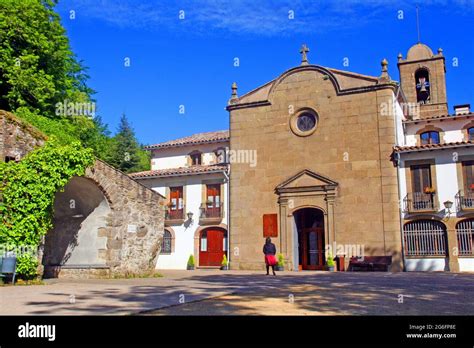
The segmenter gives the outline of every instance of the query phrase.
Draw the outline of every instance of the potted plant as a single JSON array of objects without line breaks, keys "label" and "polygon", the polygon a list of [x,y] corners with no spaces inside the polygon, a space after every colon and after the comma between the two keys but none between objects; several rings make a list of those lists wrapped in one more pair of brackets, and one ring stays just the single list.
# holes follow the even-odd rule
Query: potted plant
[{"label": "potted plant", "polygon": [[224,253],[223,259],[221,263],[221,270],[228,270],[228,261],[226,256]]},{"label": "potted plant", "polygon": [[326,257],[326,264],[330,272],[334,272],[335,263],[331,252],[328,252],[327,256]]},{"label": "potted plant", "polygon": [[195,262],[194,257],[193,255],[190,255],[188,259],[187,266],[187,270],[194,270],[195,266]]},{"label": "potted plant", "polygon": [[434,187],[425,187],[424,189],[424,193],[429,194],[434,194],[436,191]]},{"label": "potted plant", "polygon": [[284,271],[284,258],[283,254],[279,253],[281,254],[278,254],[277,259],[278,259],[276,267],[277,272],[278,271]]},{"label": "potted plant", "polygon": [[470,190],[473,191],[474,191],[474,184],[470,184]]}]

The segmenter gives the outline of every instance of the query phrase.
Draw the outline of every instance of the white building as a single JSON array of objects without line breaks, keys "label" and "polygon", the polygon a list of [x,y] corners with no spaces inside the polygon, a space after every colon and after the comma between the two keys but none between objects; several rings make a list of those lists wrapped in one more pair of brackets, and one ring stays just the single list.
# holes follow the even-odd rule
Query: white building
[{"label": "white building", "polygon": [[444,59],[441,48],[435,56],[427,45],[416,44],[409,51],[405,60],[399,55],[400,82],[407,103],[411,112],[403,120],[399,120],[399,133],[393,155],[394,162],[398,167],[402,238],[405,269],[409,271],[474,271],[474,116],[468,104],[454,107],[454,115],[448,115],[446,91]]},{"label": "white building", "polygon": [[228,169],[225,156],[225,152],[229,145],[229,131],[217,131],[198,134],[146,147],[151,153],[151,171],[129,174],[135,179],[166,197],[167,205],[166,210],[164,242],[157,263],[156,269],[186,269],[189,256],[194,255],[196,267],[220,267],[224,256],[228,251],[228,194],[229,190]]}]

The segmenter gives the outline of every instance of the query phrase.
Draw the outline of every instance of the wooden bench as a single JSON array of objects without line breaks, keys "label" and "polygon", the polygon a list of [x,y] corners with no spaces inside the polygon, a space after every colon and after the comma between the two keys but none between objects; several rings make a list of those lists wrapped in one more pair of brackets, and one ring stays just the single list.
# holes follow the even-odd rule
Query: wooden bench
[{"label": "wooden bench", "polygon": [[12,276],[12,283],[14,286],[16,274],[16,257],[0,257],[0,278],[5,278],[6,275],[11,274]]},{"label": "wooden bench", "polygon": [[392,263],[392,256],[366,256],[363,258],[351,257],[349,264],[348,271],[381,271],[385,272],[389,271]]}]

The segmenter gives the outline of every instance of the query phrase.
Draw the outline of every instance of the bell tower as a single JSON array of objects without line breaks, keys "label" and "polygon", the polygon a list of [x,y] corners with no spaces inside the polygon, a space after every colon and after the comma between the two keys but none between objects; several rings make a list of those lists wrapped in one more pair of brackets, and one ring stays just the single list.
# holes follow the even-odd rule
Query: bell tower
[{"label": "bell tower", "polygon": [[403,91],[410,106],[418,104],[419,108],[414,108],[420,111],[418,115],[411,115],[415,118],[423,118],[448,114],[445,73],[446,75],[445,60],[442,49],[438,49],[438,53],[434,55],[431,49],[426,44],[418,43],[410,47],[405,60],[400,52],[398,56],[398,65],[400,76],[400,83]]}]

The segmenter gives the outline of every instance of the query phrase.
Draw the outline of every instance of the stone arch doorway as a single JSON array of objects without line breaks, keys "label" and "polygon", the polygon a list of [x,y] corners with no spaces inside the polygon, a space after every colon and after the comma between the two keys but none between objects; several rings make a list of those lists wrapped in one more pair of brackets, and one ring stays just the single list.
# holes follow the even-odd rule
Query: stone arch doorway
[{"label": "stone arch doorway", "polygon": [[224,256],[227,252],[227,230],[223,228],[219,227],[209,227],[202,229],[199,233],[199,254],[198,263],[199,267],[220,267]]},{"label": "stone arch doorway", "polygon": [[313,208],[301,208],[293,212],[294,221],[296,226],[295,244],[295,248],[294,252],[295,256],[295,264],[297,264],[299,270],[325,270],[325,228],[324,213],[321,209]]},{"label": "stone arch doorway", "polygon": [[46,234],[42,261],[45,277],[57,277],[60,269],[75,269],[106,268],[106,260],[107,238],[104,232],[107,226],[107,218],[111,212],[109,202],[97,184],[93,181],[84,177],[73,177],[64,188],[63,192],[57,192],[54,205],[53,229]]}]

